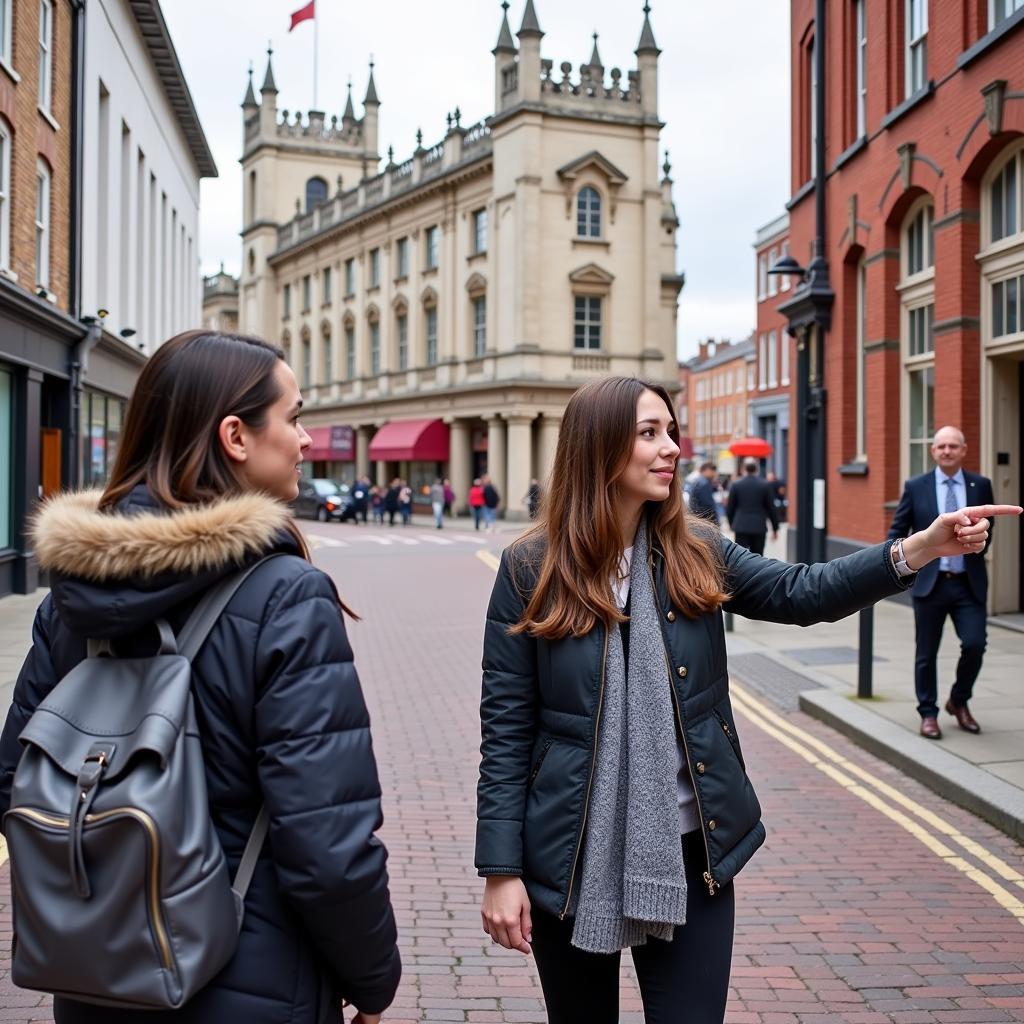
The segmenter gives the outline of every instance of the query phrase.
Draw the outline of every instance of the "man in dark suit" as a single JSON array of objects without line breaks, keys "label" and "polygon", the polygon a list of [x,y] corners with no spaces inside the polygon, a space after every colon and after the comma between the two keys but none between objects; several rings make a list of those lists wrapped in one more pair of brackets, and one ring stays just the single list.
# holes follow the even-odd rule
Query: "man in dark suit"
[{"label": "man in dark suit", "polygon": [[711,482],[717,474],[717,466],[711,462],[704,462],[699,469],[700,476],[690,485],[688,508],[691,513],[706,518],[717,526],[720,518],[719,506],[715,500]]},{"label": "man in dark suit", "polygon": [[[911,591],[915,615],[916,635],[915,682],[922,737],[940,739],[936,660],[946,617],[951,617],[961,645],[955,681],[944,709],[955,717],[961,729],[975,734],[981,731],[968,707],[986,648],[986,610],[988,579],[983,553],[934,560],[922,569]],[[932,522],[939,513],[994,502],[991,480],[962,469],[967,447],[961,430],[947,425],[935,433],[930,451],[936,463],[935,469],[907,481],[889,533],[891,539],[904,538],[924,524]]]},{"label": "man in dark suit", "polygon": [[767,522],[772,524],[773,540],[777,538],[778,518],[774,503],[774,493],[770,484],[758,476],[758,462],[749,459],[744,465],[744,476],[733,482],[729,490],[727,513],[729,523],[734,533],[736,542],[757,554],[763,555],[766,540]]}]

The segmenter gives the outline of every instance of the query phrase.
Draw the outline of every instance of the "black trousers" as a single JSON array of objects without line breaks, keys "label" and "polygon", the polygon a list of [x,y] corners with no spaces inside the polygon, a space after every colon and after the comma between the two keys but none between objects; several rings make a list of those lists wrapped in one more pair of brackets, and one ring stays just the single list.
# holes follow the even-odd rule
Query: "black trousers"
[{"label": "black trousers", "polygon": [[[702,875],[705,868],[705,851],[700,831],[682,837],[687,881],[687,924],[677,927],[672,942],[652,940],[631,950],[644,1008],[646,1024],[720,1024],[724,1019],[728,993],[735,916],[733,884],[728,884],[709,897]],[[620,954],[597,954],[584,952],[571,945],[573,918],[563,920],[534,908],[532,946],[543,989],[549,1024],[617,1024],[619,1017],[619,976]]]},{"label": "black trousers", "polygon": [[766,541],[766,532],[756,533],[735,532],[735,539],[736,543],[759,555],[763,555]]},{"label": "black trousers", "polygon": [[987,641],[986,607],[975,598],[964,573],[950,577],[940,576],[928,597],[913,600],[916,630],[915,685],[919,713],[922,717],[936,717],[939,711],[936,661],[946,618],[951,618],[961,645],[951,696],[953,704],[962,705],[971,699],[975,682],[980,672]]}]

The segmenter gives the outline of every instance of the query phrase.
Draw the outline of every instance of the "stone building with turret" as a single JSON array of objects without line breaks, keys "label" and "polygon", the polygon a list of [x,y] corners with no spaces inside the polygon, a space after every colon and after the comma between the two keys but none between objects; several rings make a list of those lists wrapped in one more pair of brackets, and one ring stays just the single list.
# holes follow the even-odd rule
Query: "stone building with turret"
[{"label": "stone building with turret", "polygon": [[657,45],[646,4],[634,69],[603,68],[596,35],[590,61],[578,68],[542,57],[543,34],[533,0],[527,0],[519,32],[512,35],[506,1],[494,54],[495,112],[478,124],[464,127],[458,108],[449,115],[445,136],[400,162],[378,153],[379,100],[372,66],[359,119],[350,98],[342,118],[281,110],[270,58],[258,101],[251,80],[243,103],[244,247],[239,292],[240,329],[276,341],[285,349],[307,401],[304,420],[315,441],[307,457],[315,474],[344,478],[365,472],[380,482],[401,474],[417,490],[438,476],[449,476],[462,507],[473,476],[489,472],[512,518],[526,516],[522,500],[532,479],[549,471],[563,409],[574,390],[588,379],[611,373],[634,374],[676,388],[676,314],[683,279],[676,269],[676,220],[668,158],[661,167]]}]

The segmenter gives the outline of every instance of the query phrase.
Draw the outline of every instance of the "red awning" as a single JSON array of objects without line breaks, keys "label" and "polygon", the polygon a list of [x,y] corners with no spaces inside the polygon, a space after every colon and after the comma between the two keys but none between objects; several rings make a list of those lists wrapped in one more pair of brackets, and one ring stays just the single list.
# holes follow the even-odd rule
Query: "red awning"
[{"label": "red awning", "polygon": [[748,437],[733,441],[729,447],[729,451],[735,456],[744,457],[767,458],[772,454],[772,446],[763,439],[755,437]]},{"label": "red awning", "polygon": [[352,427],[342,426],[315,426],[305,428],[312,440],[312,445],[304,454],[304,461],[351,462],[355,460],[353,433]]},{"label": "red awning", "polygon": [[369,446],[369,457],[371,461],[412,461],[441,462],[449,460],[449,428],[441,419],[421,419],[419,420],[396,421],[385,424],[375,435]]}]

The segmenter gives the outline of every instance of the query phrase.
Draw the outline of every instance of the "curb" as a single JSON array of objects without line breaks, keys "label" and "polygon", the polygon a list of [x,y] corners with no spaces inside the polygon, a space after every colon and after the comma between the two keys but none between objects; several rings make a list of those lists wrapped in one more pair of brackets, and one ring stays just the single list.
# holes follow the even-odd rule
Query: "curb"
[{"label": "curb", "polygon": [[928,787],[941,796],[979,816],[1018,842],[1024,842],[1024,791],[942,749],[933,741],[923,739],[861,707],[844,694],[828,690],[813,690],[799,694],[799,704],[802,711],[842,733],[860,746]]}]

